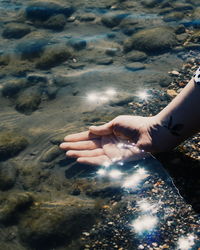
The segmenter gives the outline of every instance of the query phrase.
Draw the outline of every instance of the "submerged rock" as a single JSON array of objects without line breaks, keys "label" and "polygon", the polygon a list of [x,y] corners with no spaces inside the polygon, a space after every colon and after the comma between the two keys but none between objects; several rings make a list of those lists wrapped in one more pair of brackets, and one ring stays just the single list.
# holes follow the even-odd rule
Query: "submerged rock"
[{"label": "submerged rock", "polygon": [[26,17],[31,20],[33,21],[37,21],[37,20],[41,21],[45,21],[54,15],[62,14],[68,17],[74,12],[74,8],[72,7],[66,7],[62,5],[56,3],[50,2],[39,2],[39,1],[32,4],[26,8],[25,13]]},{"label": "submerged rock", "polygon": [[40,204],[39,203],[37,207],[33,207],[21,222],[19,229],[20,239],[30,246],[37,249],[51,249],[58,246],[62,244],[69,244],[73,240],[80,236],[82,231],[90,228],[95,221],[95,213],[96,213],[94,201],[90,199],[82,199],[72,196],[70,196],[64,200],[52,202],[45,202]]},{"label": "submerged rock", "polygon": [[55,47],[50,47],[45,50],[43,54],[38,60],[36,64],[36,67],[40,69],[49,69],[52,67],[54,67],[59,65],[71,57],[71,53],[69,49],[67,47],[63,46],[53,46]]},{"label": "submerged rock", "polygon": [[124,13],[121,14],[117,13],[118,14],[114,13],[108,13],[104,15],[103,16],[101,19],[102,23],[106,26],[110,28],[112,28],[119,25],[123,19],[128,15]]},{"label": "submerged rock", "polygon": [[38,107],[41,102],[41,95],[40,91],[36,88],[29,88],[20,93],[20,94],[16,100],[15,103],[16,107],[15,105],[16,110],[22,113],[29,115],[34,111],[37,110]]},{"label": "submerged rock", "polygon": [[9,64],[10,60],[10,59],[9,55],[2,54],[4,55],[0,55],[0,66],[5,66]]},{"label": "submerged rock", "polygon": [[13,193],[9,195],[9,196],[5,198],[1,205],[0,216],[0,223],[1,223],[5,224],[10,223],[14,224],[19,215],[30,206],[33,202],[33,198],[32,194],[24,192],[25,193],[20,192],[22,193]]},{"label": "submerged rock", "polygon": [[86,13],[82,15],[79,17],[79,20],[83,22],[87,22],[94,21],[96,17],[95,14],[91,13]]},{"label": "submerged rock", "polygon": [[21,54],[23,60],[24,59],[28,59],[30,60],[41,55],[44,50],[45,46],[48,44],[48,40],[44,38],[35,38],[31,39],[25,39],[27,40],[20,43],[16,46],[16,52]]},{"label": "submerged rock", "polygon": [[62,30],[64,27],[67,21],[66,17],[64,16],[66,15],[60,14],[56,15],[55,15],[51,17],[46,21],[44,22],[42,26],[45,28],[56,30]]},{"label": "submerged rock", "polygon": [[40,160],[44,162],[50,162],[52,161],[60,155],[63,154],[63,150],[59,149],[59,147],[57,146],[53,146],[53,147],[46,151],[42,156]]},{"label": "submerged rock", "polygon": [[129,63],[125,65],[126,69],[130,70],[131,71],[136,71],[145,69],[145,65],[141,63],[137,62],[139,63],[133,62],[135,63]]},{"label": "submerged rock", "polygon": [[184,13],[178,12],[172,12],[167,14],[166,14],[163,19],[165,22],[179,21],[180,20],[184,18]]},{"label": "submerged rock", "polygon": [[132,36],[131,38],[127,39],[124,43],[124,51],[126,52],[130,51],[134,49],[143,51],[149,53],[160,53],[170,49],[176,45],[177,45],[177,41],[176,36],[173,29],[169,27],[159,27],[155,28],[152,28],[139,31],[133,35]]},{"label": "submerged rock", "polygon": [[87,44],[88,43],[84,40],[79,38],[73,38],[69,40],[68,43],[70,46],[77,50],[81,50],[86,48]]},{"label": "submerged rock", "polygon": [[28,143],[27,139],[25,137],[15,133],[13,132],[3,131],[1,132],[0,133],[0,161],[5,160],[11,157],[15,156],[21,151],[27,147]]},{"label": "submerged rock", "polygon": [[0,190],[7,190],[14,186],[16,179],[17,174],[17,170],[16,170],[15,166],[12,165],[8,163],[0,163]]},{"label": "submerged rock", "polygon": [[147,54],[141,51],[140,51],[134,50],[136,51],[132,51],[126,55],[126,59],[129,61],[135,62],[139,61],[143,61],[147,59]]},{"label": "submerged rock", "polygon": [[2,95],[5,97],[13,97],[26,86],[26,79],[13,79],[15,80],[11,80],[3,84],[2,89]]},{"label": "submerged rock", "polygon": [[19,23],[10,23],[6,25],[5,26],[5,27],[2,34],[3,37],[6,38],[11,39],[9,38],[14,38],[16,39],[21,38],[27,34],[31,32],[31,28],[28,25]]}]

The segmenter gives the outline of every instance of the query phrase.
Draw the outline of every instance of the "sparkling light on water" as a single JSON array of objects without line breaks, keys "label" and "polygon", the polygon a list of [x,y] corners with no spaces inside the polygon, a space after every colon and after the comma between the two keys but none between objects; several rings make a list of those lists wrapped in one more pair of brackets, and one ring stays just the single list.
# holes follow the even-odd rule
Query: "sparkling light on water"
[{"label": "sparkling light on water", "polygon": [[178,243],[178,249],[183,250],[188,250],[192,248],[193,247],[195,238],[194,235],[190,234],[192,235],[190,235],[187,237],[183,237],[179,238]]},{"label": "sparkling light on water", "polygon": [[105,92],[105,94],[112,97],[116,95],[117,93],[115,89],[109,88],[111,89],[107,89]]},{"label": "sparkling light on water", "polygon": [[143,100],[147,100],[149,96],[146,91],[143,91],[138,93],[138,97],[142,99]]},{"label": "sparkling light on water", "polygon": [[158,221],[157,217],[154,216],[144,215],[145,216],[141,216],[132,222],[131,225],[133,228],[137,233],[141,233],[145,231],[149,231],[153,229],[156,225]]},{"label": "sparkling light on water", "polygon": [[110,178],[116,179],[120,178],[123,174],[121,171],[117,170],[111,170],[108,174]]},{"label": "sparkling light on water", "polygon": [[141,181],[147,177],[147,171],[145,169],[141,168],[139,168],[134,174],[126,178],[123,184],[123,187],[126,188],[133,188],[137,186]]},{"label": "sparkling light on water", "polygon": [[89,101],[94,102],[98,100],[98,95],[95,93],[91,93],[87,95],[88,102]]}]

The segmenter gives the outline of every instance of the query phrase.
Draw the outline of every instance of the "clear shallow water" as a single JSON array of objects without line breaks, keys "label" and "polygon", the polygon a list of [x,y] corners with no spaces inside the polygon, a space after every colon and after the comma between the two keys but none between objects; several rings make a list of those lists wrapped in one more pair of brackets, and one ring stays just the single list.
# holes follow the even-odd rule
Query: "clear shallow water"
[{"label": "clear shallow water", "polygon": [[[0,195],[0,218],[1,228],[0,241],[3,249],[137,249],[198,249],[199,225],[198,217],[179,195],[169,176],[158,162],[153,158],[123,166],[117,166],[118,172],[114,169],[108,170],[75,164],[73,160],[65,158],[64,154],[56,148],[66,134],[84,130],[93,123],[102,124],[120,114],[142,114],[145,109],[147,116],[156,113],[172,99],[166,95],[166,88],[172,79],[162,88],[164,79],[169,77],[168,71],[178,70],[184,62],[199,56],[198,41],[193,49],[184,48],[184,44],[191,40],[192,35],[198,33],[198,19],[194,15],[196,2],[176,1],[173,6],[168,3],[150,8],[137,1],[97,1],[55,2],[67,7],[74,6],[75,10],[70,17],[59,15],[57,23],[55,19],[49,23],[41,19],[40,15],[31,19],[24,13],[34,1],[0,1],[0,28],[1,32],[0,47],[0,87],[1,91],[0,104],[0,134],[15,138],[19,142],[17,135],[24,136],[28,143],[25,147],[21,141],[19,153],[11,142],[11,154],[8,147],[6,156],[1,154],[0,171],[1,188]],[[179,42],[171,49],[154,54],[146,53],[134,60],[129,58],[131,52],[125,54],[124,49],[125,40],[138,31],[153,27],[168,26],[176,28],[183,22],[187,28],[182,34],[175,33]],[[101,19],[108,13],[119,14],[125,17],[119,24],[119,17],[104,24]],[[177,11],[183,14],[182,18],[169,22],[164,21],[165,15]],[[50,16],[63,13],[54,6]],[[81,39],[81,43],[73,46],[72,38]],[[146,101],[143,94],[154,89]],[[63,27],[58,29],[58,25],[63,22]],[[15,24],[26,25],[18,28]],[[45,14],[49,11],[47,3]],[[92,12],[93,16],[86,16]],[[5,143],[1,136],[1,143]]]}]

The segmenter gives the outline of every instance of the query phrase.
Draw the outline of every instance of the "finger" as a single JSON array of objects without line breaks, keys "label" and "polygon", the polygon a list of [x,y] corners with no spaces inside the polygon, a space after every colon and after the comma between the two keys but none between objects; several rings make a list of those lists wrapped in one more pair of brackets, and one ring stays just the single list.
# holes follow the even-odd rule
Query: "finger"
[{"label": "finger", "polygon": [[98,165],[111,164],[111,160],[105,155],[101,155],[103,156],[91,157],[81,157],[76,160],[80,163],[94,165]]},{"label": "finger", "polygon": [[78,158],[83,157],[93,157],[97,156],[104,155],[104,153],[103,149],[99,148],[98,149],[88,150],[69,150],[66,154],[67,156],[72,157]]},{"label": "finger", "polygon": [[85,131],[83,132],[77,133],[69,135],[64,137],[64,141],[68,142],[71,141],[69,142],[83,141],[91,139],[99,138],[100,137],[96,135],[91,133],[90,131]]},{"label": "finger", "polygon": [[99,126],[91,126],[89,129],[90,132],[96,135],[107,135],[112,134],[113,130],[112,131],[113,121],[111,121],[103,125]]},{"label": "finger", "polygon": [[85,141],[71,142],[65,142],[61,144],[60,143],[60,148],[66,150],[87,150],[96,149],[101,147],[101,143],[100,140],[95,140],[96,139],[92,140]]}]

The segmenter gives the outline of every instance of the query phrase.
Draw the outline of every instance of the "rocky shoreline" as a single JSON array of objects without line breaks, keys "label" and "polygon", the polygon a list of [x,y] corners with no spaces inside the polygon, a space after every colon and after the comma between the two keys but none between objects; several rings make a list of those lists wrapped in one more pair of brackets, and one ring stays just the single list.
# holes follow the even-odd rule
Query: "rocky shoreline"
[{"label": "rocky shoreline", "polygon": [[[97,1],[36,1],[3,0],[0,4],[0,93],[1,121],[0,134],[0,248],[21,250],[30,249],[55,249],[59,250],[70,249],[116,249],[120,250],[131,249],[171,249],[177,240],[178,232],[175,238],[163,232],[175,227],[187,234],[191,230],[190,226],[196,226],[195,233],[199,233],[197,224],[193,225],[200,211],[199,145],[200,135],[196,135],[171,152],[157,156],[167,170],[186,201],[172,193],[166,191],[165,196],[172,197],[167,200],[175,212],[173,226],[164,224],[164,230],[160,231],[165,239],[157,243],[146,244],[144,239],[139,241],[135,234],[120,228],[119,221],[124,225],[132,213],[139,213],[135,207],[136,197],[126,198],[119,187],[106,182],[100,183],[90,176],[98,171],[94,167],[77,164],[71,159],[66,159],[64,154],[57,146],[68,133],[84,130],[91,124],[101,124],[121,114],[128,114],[148,116],[156,114],[174,98],[188,82],[199,65],[200,17],[200,4],[197,0],[177,1],[154,0],[132,1],[127,0]],[[157,191],[160,196],[163,190],[167,190],[166,183],[159,179],[150,179],[148,185],[155,185],[154,189],[149,189],[146,194],[154,200]],[[150,97],[147,101],[141,100],[138,93],[145,89]],[[99,99],[94,102],[87,101],[89,93],[95,93]],[[106,91],[111,88],[116,90],[116,96],[107,98]],[[132,209],[125,210],[126,199],[132,199]],[[187,219],[177,221],[180,214]],[[131,234],[133,241],[126,240]],[[172,202],[174,196],[177,200],[177,204]]]}]

